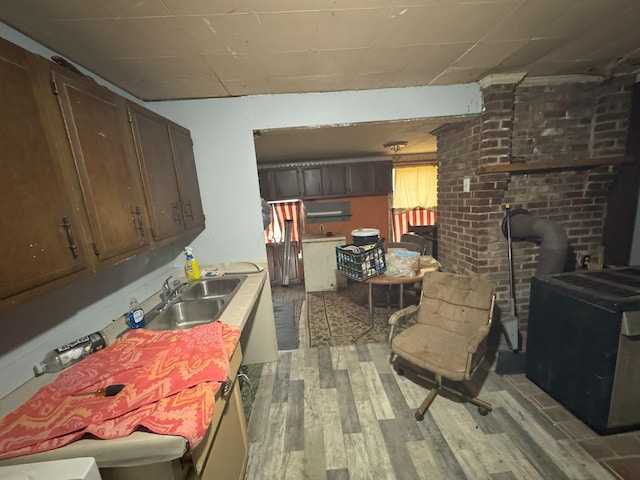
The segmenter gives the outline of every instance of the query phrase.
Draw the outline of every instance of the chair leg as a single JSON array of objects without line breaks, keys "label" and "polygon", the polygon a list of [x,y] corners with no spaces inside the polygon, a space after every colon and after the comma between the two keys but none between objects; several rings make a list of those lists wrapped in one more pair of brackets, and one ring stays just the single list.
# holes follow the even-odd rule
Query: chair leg
[{"label": "chair leg", "polygon": [[435,388],[430,391],[428,395],[416,411],[414,416],[417,421],[421,421],[424,419],[424,415],[427,410],[431,405],[438,394],[440,389]]}]

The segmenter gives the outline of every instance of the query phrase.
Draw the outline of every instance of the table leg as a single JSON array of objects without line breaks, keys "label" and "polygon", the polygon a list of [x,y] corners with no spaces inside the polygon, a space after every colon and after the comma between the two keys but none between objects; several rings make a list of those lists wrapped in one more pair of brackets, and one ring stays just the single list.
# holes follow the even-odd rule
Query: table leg
[{"label": "table leg", "polygon": [[370,325],[372,328],[374,324],[373,297],[373,284],[369,282],[368,288],[369,286],[368,297],[368,305],[370,321]]},{"label": "table leg", "polygon": [[399,285],[399,308],[400,310],[403,309],[403,285],[401,282]]}]

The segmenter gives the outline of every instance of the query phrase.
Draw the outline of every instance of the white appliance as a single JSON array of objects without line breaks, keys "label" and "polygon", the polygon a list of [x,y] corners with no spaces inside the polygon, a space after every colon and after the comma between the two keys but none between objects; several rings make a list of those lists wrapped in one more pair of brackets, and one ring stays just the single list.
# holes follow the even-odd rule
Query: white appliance
[{"label": "white appliance", "polygon": [[76,458],[57,460],[7,466],[0,467],[0,480],[102,480],[95,459],[91,457]]},{"label": "white appliance", "polygon": [[334,291],[346,287],[347,279],[337,271],[335,246],[346,245],[346,236],[307,235],[303,235],[302,240],[302,250],[304,270],[304,276],[305,292],[330,291]]}]

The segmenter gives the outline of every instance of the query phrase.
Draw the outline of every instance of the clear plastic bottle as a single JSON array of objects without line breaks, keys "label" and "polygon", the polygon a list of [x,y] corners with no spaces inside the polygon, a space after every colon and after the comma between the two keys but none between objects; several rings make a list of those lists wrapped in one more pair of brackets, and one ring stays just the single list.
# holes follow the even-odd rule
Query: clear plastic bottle
[{"label": "clear plastic bottle", "polygon": [[135,297],[132,297],[130,300],[128,318],[128,322],[131,329],[144,328],[146,324],[145,325],[144,311]]},{"label": "clear plastic bottle", "polygon": [[87,336],[78,339],[48,352],[42,361],[36,364],[33,368],[36,377],[45,373],[52,373],[60,371],[69,366],[79,361],[85,357],[107,346],[106,340],[102,332],[95,332]]}]

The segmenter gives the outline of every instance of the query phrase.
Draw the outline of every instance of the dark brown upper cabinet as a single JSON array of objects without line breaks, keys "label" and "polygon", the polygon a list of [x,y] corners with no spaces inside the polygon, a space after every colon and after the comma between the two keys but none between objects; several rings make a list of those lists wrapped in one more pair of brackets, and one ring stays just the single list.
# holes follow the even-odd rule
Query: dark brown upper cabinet
[{"label": "dark brown upper cabinet", "polygon": [[347,171],[349,167],[345,165],[327,165],[322,168],[323,176],[323,195],[329,197],[345,196],[350,193],[347,187]]},{"label": "dark brown upper cabinet", "polygon": [[365,195],[371,192],[372,177],[371,166],[367,163],[362,163],[358,164],[353,164],[349,166],[348,173],[348,179],[349,191],[354,195]]},{"label": "dark brown upper cabinet", "polygon": [[169,129],[173,154],[177,172],[185,226],[188,232],[201,232],[205,227],[205,217],[203,209],[193,150],[193,144],[192,139],[188,130],[170,122]]},{"label": "dark brown upper cabinet", "polygon": [[130,104],[129,109],[132,127],[144,186],[144,190],[149,208],[151,234],[155,242],[162,242],[182,234],[185,230],[185,221],[182,202],[174,158],[168,120],[138,105]]},{"label": "dark brown upper cabinet", "polygon": [[0,199],[4,213],[0,217],[0,247],[3,253],[0,257],[0,303],[12,304],[16,295],[44,286],[50,282],[77,278],[90,272],[83,240],[82,222],[73,198],[73,189],[66,180],[61,157],[70,154],[64,143],[65,133],[62,122],[51,122],[43,100],[51,93],[48,88],[48,78],[39,74],[35,57],[16,46],[0,38],[0,104],[2,111],[0,118],[0,165],[2,172],[0,176]]},{"label": "dark brown upper cabinet", "polygon": [[370,165],[371,171],[371,194],[377,194],[389,193],[393,191],[392,171],[392,162],[382,162],[378,163],[374,163]]},{"label": "dark brown upper cabinet", "polygon": [[0,308],[18,304],[84,277],[97,270],[128,259],[163,243],[189,238],[204,228],[204,217],[189,131],[142,108],[130,116],[127,101],[91,79],[31,53],[0,38],[0,107],[2,111],[0,126],[1,167],[0,196],[5,213],[0,220],[0,247],[4,253],[0,259]]},{"label": "dark brown upper cabinet", "polygon": [[53,90],[58,100],[70,143],[76,170],[81,185],[82,195],[87,210],[94,254],[102,262],[112,262],[147,249],[151,242],[145,197],[133,139],[129,126],[125,100],[109,90],[83,78],[76,78],[54,65],[51,74]]},{"label": "dark brown upper cabinet", "polygon": [[301,197],[304,198],[311,198],[322,197],[324,194],[324,185],[323,178],[324,170],[320,167],[307,167],[299,169],[299,174],[302,178],[303,187]]},{"label": "dark brown upper cabinet", "polygon": [[290,199],[303,197],[302,182],[298,168],[287,168],[283,169],[277,169],[270,172],[270,177],[273,184],[272,188],[270,189],[276,199]]},{"label": "dark brown upper cabinet", "polygon": [[389,194],[392,190],[392,161],[378,161],[376,162],[342,163],[331,163],[322,165],[302,163],[298,166],[288,165],[284,167],[274,166],[263,168],[258,170],[261,196],[267,200],[276,201],[296,198],[311,199],[363,196]]}]

